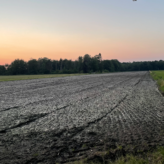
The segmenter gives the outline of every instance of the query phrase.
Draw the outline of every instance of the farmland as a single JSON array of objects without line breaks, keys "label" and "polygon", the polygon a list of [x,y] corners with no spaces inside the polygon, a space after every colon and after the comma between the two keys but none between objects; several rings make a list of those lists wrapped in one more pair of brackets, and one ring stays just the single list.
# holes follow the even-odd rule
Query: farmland
[{"label": "farmland", "polygon": [[37,79],[50,78],[63,77],[70,76],[83,75],[81,74],[44,74],[42,75],[10,75],[0,76],[0,82],[5,81],[11,81],[24,80]]},{"label": "farmland", "polygon": [[159,145],[164,145],[164,98],[158,90],[157,86],[150,76],[149,72],[127,72],[125,73],[99,74],[91,75],[76,76],[52,78],[27,80],[3,82],[0,82],[0,159],[1,163],[8,163],[12,164],[19,163],[47,163],[66,162],[92,156],[98,152],[107,151],[111,157],[115,153],[121,153],[114,151],[118,148],[120,151],[134,152],[144,151]]}]

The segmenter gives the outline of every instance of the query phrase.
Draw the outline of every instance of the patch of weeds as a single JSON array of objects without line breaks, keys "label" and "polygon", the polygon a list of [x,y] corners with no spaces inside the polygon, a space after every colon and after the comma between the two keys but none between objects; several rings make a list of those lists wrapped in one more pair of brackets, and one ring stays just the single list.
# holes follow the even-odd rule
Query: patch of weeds
[{"label": "patch of weeds", "polygon": [[127,155],[126,157],[122,157],[117,160],[115,162],[111,162],[108,164],[148,164],[147,160],[145,160],[141,158],[136,157],[132,155]]},{"label": "patch of weeds", "polygon": [[76,149],[71,149],[71,152],[74,152],[75,150]]},{"label": "patch of weeds", "polygon": [[[106,161],[103,159],[102,162],[96,161],[90,161],[88,162],[83,160],[74,162],[71,164],[101,164],[105,162],[105,164],[164,164],[164,147],[160,147],[158,148],[153,152],[145,153],[144,155],[144,153],[138,156],[130,155],[126,155],[124,158],[123,156],[118,158],[114,161]],[[96,155],[103,158],[103,157],[104,153],[102,152],[97,152]],[[106,151],[105,155],[106,154],[110,153],[110,149],[109,151]]]},{"label": "patch of weeds", "polygon": [[138,148],[137,153],[143,153],[143,150],[139,150]]},{"label": "patch of weeds", "polygon": [[36,154],[33,154],[33,157],[38,157],[38,153],[34,153]]},{"label": "patch of weeds", "polygon": [[88,145],[84,144],[83,143],[82,148],[87,148],[87,146]]},{"label": "patch of weeds", "polygon": [[160,147],[156,149],[158,150],[152,153],[153,154],[148,154],[148,159],[150,163],[155,164],[163,164],[164,162],[164,147]]},{"label": "patch of weeds", "polygon": [[118,146],[117,147],[118,150],[122,150],[124,148],[120,145]]}]

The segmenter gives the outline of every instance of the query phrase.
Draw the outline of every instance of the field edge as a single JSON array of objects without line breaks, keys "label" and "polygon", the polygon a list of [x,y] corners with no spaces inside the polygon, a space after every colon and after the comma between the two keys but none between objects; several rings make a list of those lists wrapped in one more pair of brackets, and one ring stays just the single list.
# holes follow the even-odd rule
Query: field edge
[{"label": "field edge", "polygon": [[0,76],[0,82],[12,81],[27,80],[38,79],[53,78],[67,77],[72,76],[76,76],[87,75],[89,74],[80,73],[82,74],[52,74],[36,75],[14,75],[6,76],[8,75],[4,76]]}]

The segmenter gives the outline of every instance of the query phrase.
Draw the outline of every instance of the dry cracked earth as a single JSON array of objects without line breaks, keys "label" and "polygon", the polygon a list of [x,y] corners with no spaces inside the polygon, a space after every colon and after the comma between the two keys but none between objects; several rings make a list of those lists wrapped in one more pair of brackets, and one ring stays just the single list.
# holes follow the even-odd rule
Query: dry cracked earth
[{"label": "dry cracked earth", "polygon": [[158,90],[156,83],[150,76],[148,72],[128,72],[124,73],[99,74],[58,78],[41,79],[4,82],[0,82],[0,164],[50,164],[68,162],[73,160],[87,157],[104,150],[114,150],[118,147],[124,148],[128,151],[136,151],[159,145],[164,145],[164,99]]}]

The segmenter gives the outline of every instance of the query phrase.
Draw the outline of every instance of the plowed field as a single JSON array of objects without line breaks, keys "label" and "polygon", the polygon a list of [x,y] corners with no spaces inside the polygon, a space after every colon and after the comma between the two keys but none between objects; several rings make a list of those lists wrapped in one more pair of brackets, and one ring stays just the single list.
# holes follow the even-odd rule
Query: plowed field
[{"label": "plowed field", "polygon": [[56,78],[41,79],[6,82],[0,82],[0,163],[10,164],[14,164],[18,163],[22,164],[45,163],[67,162],[76,159],[82,158],[103,150],[113,149],[120,146],[135,151],[158,145],[164,145],[164,99],[158,90],[155,81],[153,81],[148,72],[128,72],[124,73],[101,74]]}]

